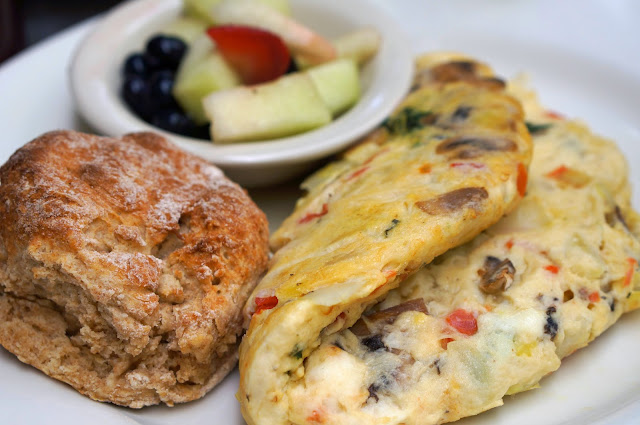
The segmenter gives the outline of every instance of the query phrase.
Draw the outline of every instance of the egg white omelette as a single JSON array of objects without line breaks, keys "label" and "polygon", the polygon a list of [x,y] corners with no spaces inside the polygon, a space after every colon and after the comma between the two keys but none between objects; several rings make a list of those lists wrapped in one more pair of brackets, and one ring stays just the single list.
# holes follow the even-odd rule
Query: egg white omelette
[{"label": "egg white omelette", "polygon": [[[426,65],[418,75],[413,91],[382,126],[338,161],[328,165],[306,180],[302,186],[309,192],[270,240],[275,251],[268,272],[247,303],[246,312],[252,319],[240,350],[240,387],[238,395],[244,416],[249,424],[282,424],[315,422],[313,410],[302,409],[302,418],[298,418],[298,401],[291,403],[291,397],[298,398],[305,379],[305,360],[319,345],[323,336],[350,326],[358,320],[364,310],[424,264],[451,248],[468,241],[512,210],[524,194],[531,153],[531,142],[520,103],[505,92],[505,83],[493,76],[489,68],[469,60]],[[326,389],[335,388],[331,383],[325,383]]]},{"label": "egg white omelette", "polygon": [[[302,371],[295,370],[285,389],[288,409],[285,424],[436,424],[452,421],[501,405],[503,396],[535,388],[542,377],[558,368],[562,358],[585,346],[615,322],[624,313],[640,306],[640,275],[638,271],[640,219],[631,207],[626,160],[613,143],[591,133],[583,124],[565,119],[540,107],[532,93],[515,85],[511,90],[524,102],[528,127],[534,138],[534,151],[527,194],[515,211],[468,243],[441,256],[388,293],[383,302],[371,308],[350,328],[335,332],[323,331],[320,344],[305,358]],[[426,57],[422,63],[433,63],[435,57]]]}]

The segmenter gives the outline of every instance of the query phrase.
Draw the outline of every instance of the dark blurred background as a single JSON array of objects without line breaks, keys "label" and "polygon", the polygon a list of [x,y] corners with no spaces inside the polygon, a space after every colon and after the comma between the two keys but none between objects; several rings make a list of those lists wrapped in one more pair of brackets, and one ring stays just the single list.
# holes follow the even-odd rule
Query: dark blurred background
[{"label": "dark blurred background", "polygon": [[0,0],[0,62],[27,47],[78,22],[107,10],[117,4],[121,0]]}]

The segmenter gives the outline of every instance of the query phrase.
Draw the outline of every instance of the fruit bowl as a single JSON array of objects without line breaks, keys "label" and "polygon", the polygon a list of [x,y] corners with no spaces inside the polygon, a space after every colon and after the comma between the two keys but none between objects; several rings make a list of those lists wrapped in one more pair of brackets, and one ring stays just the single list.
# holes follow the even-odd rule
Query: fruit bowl
[{"label": "fruit bowl", "polygon": [[77,110],[97,132],[112,136],[138,131],[155,131],[164,135],[182,148],[218,165],[234,180],[247,187],[275,184],[298,175],[307,170],[320,159],[337,152],[364,135],[382,121],[400,101],[409,88],[413,70],[413,55],[401,29],[381,10],[367,0],[322,0],[291,0],[292,13],[294,17],[320,34],[330,38],[364,27],[372,27],[378,30],[382,39],[381,47],[375,57],[364,66],[361,72],[362,92],[359,101],[349,110],[327,125],[298,135],[277,139],[220,145],[207,141],[174,134],[148,124],[130,110],[120,96],[121,69],[124,59],[132,52],[143,49],[146,40],[180,15],[182,8],[182,0],[134,0],[117,7],[100,21],[79,47],[71,64],[71,87]]}]

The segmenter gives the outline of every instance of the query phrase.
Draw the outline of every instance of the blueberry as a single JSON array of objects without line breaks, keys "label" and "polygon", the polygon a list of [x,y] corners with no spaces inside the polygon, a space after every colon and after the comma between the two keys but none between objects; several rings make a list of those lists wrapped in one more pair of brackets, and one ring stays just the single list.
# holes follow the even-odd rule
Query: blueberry
[{"label": "blueberry", "polygon": [[165,69],[164,65],[160,59],[152,55],[147,52],[148,53],[143,53],[143,57],[145,62],[147,66],[148,72],[150,74],[156,71]]},{"label": "blueberry", "polygon": [[147,62],[142,54],[136,53],[128,56],[124,63],[123,72],[124,75],[127,76],[137,75],[143,77],[147,77],[149,74],[149,68]]},{"label": "blueberry", "polygon": [[152,118],[150,122],[153,125],[168,131],[188,136],[194,127],[193,121],[183,112],[177,109],[163,109],[156,113]]},{"label": "blueberry", "polygon": [[125,80],[122,86],[122,97],[132,110],[144,119],[148,119],[153,112],[153,108],[150,105],[148,100],[149,96],[149,83],[143,78],[136,75],[125,77]]},{"label": "blueberry", "polygon": [[208,122],[207,124],[196,126],[194,125],[193,129],[189,132],[188,136],[195,138],[211,141],[210,130],[210,125]]},{"label": "blueberry", "polygon": [[187,49],[186,44],[180,39],[175,37],[163,35],[156,35],[149,40],[146,47],[146,52],[151,56],[157,59],[162,65],[162,69],[176,70]]},{"label": "blueberry", "polygon": [[170,71],[158,71],[152,75],[149,81],[149,101],[152,102],[157,110],[169,108],[169,107],[174,108],[176,105],[172,92],[174,81],[174,74]]}]

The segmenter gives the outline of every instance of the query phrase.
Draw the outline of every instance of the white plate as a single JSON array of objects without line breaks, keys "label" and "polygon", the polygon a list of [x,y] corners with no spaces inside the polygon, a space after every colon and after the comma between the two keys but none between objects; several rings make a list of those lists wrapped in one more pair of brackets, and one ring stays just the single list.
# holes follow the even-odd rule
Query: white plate
[{"label": "white plate", "polygon": [[121,99],[120,92],[122,63],[129,54],[142,50],[147,39],[181,14],[182,0],[135,0],[123,4],[107,15],[81,44],[71,65],[71,87],[79,111],[98,132],[116,137],[128,132],[145,130],[161,132],[181,147],[220,166],[237,182],[246,186],[262,186],[279,182],[305,171],[317,160],[341,150],[380,123],[400,101],[408,90],[413,72],[412,55],[401,27],[366,0],[323,0],[321,4],[315,0],[290,0],[293,16],[325,37],[333,38],[361,28],[372,27],[380,32],[382,41],[380,50],[361,72],[362,94],[357,104],[332,122],[318,129],[293,136],[274,140],[222,145],[173,134],[152,126],[133,114]]},{"label": "white plate", "polygon": [[[583,118],[597,131],[615,139],[630,160],[634,188],[634,206],[640,206],[640,120],[640,65],[637,48],[640,31],[636,26],[640,5],[636,0],[594,1],[519,0],[515,1],[494,0],[402,1],[376,0],[390,16],[398,18],[413,36],[415,49],[431,48],[463,50],[489,60],[504,76],[527,70],[546,105],[570,116]],[[543,380],[541,389],[505,398],[505,406],[459,422],[465,425],[530,425],[640,424],[640,312],[628,315],[589,346],[566,359],[559,371]],[[17,361],[14,357],[0,349],[0,423],[80,425],[93,424],[216,424],[241,425],[242,421],[234,395],[237,384],[237,373],[233,374],[202,400],[174,408],[156,407],[135,411],[90,401],[66,386]],[[31,50],[0,68],[0,128],[4,131],[0,145],[0,162],[4,161],[15,149],[41,132],[55,128],[84,128],[73,112],[67,81],[67,66],[73,49],[89,29],[88,24],[70,30]],[[297,192],[293,185],[261,189],[251,193],[268,214],[273,229],[293,206]]]}]

